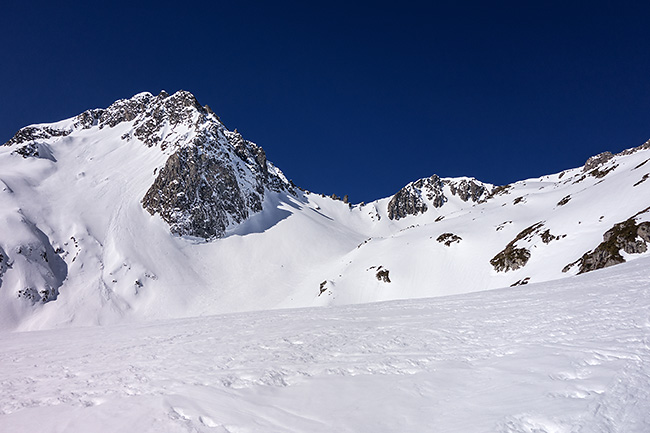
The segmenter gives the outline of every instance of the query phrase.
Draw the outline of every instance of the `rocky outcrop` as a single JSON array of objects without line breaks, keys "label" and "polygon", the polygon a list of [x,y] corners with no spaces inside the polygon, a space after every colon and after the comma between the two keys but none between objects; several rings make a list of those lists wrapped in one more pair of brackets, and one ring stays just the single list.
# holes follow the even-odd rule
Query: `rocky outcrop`
[{"label": "rocky outcrop", "polygon": [[229,224],[242,223],[249,215],[249,211],[258,212],[262,208],[260,195],[254,192],[248,195],[244,194],[239,186],[235,173],[224,163],[201,152],[199,147],[183,147],[170,156],[165,165],[160,171],[158,176],[145,195],[142,201],[144,208],[152,214],[158,213],[170,226],[171,232],[180,235],[189,235],[208,239],[222,236]]},{"label": "rocky outcrop", "polygon": [[426,183],[427,187],[433,189],[437,187],[436,183],[439,182],[439,178],[435,175],[427,179],[422,179],[416,182],[410,184],[403,188],[391,198],[388,204],[388,217],[392,220],[398,220],[409,215],[417,215],[426,212],[428,208],[427,204],[423,201],[422,188]]},{"label": "rocky outcrop", "polygon": [[464,179],[457,181],[451,179],[442,181],[449,186],[450,192],[454,195],[458,196],[462,201],[467,202],[469,201],[474,202],[479,202],[488,193],[488,189],[485,184],[471,179]]},{"label": "rocky outcrop", "polygon": [[609,230],[603,234],[603,241],[593,250],[586,253],[579,259],[575,262],[569,264],[563,268],[563,272],[567,272],[574,266],[579,265],[578,275],[598,269],[604,268],[625,262],[624,258],[621,254],[621,250],[628,254],[638,254],[646,252],[648,249],[647,243],[650,242],[650,222],[645,222],[637,223],[635,216],[625,221],[616,224]]},{"label": "rocky outcrop", "polygon": [[526,265],[531,255],[530,251],[526,248],[521,247],[517,247],[517,242],[524,240],[531,240],[533,235],[537,234],[543,226],[544,222],[539,222],[523,230],[501,251],[489,261],[497,272],[506,272],[519,269]]},{"label": "rocky outcrop", "polygon": [[436,238],[437,242],[442,243],[446,246],[449,247],[454,243],[459,243],[462,239],[461,237],[455,234],[451,233],[443,233]]},{"label": "rocky outcrop", "polygon": [[530,277],[526,277],[522,279],[521,279],[510,285],[510,287],[514,287],[523,285],[527,285],[530,281]]},{"label": "rocky outcrop", "polygon": [[418,215],[427,211],[429,205],[438,208],[442,207],[449,199],[445,192],[445,188],[450,195],[459,197],[463,202],[479,202],[489,191],[486,185],[473,179],[441,179],[437,174],[408,184],[392,197],[388,204],[388,217],[393,220],[398,220],[409,215]]},{"label": "rocky outcrop", "polygon": [[529,250],[525,248],[517,248],[512,244],[508,244],[508,246],[489,261],[497,272],[506,272],[519,269],[525,266],[530,258],[531,254]]},{"label": "rocky outcrop", "polygon": [[382,269],[382,266],[378,266],[380,267],[377,269],[376,276],[377,280],[387,283],[390,283],[391,281],[389,277],[389,270],[387,269]]},{"label": "rocky outcrop", "polygon": [[8,258],[1,246],[0,248],[0,289],[2,286],[2,278],[4,274],[7,270],[9,266],[8,259]]},{"label": "rocky outcrop", "polygon": [[558,206],[563,206],[567,204],[571,199],[571,195],[568,195],[564,197],[555,205]]},{"label": "rocky outcrop", "polygon": [[583,167],[583,171],[586,172],[593,170],[597,168],[614,157],[613,153],[606,151],[591,157],[587,160]]},{"label": "rocky outcrop", "polygon": [[[183,129],[191,128],[195,130],[195,137],[190,143],[184,142],[179,146],[177,142],[166,144],[164,139],[158,140],[150,137],[158,137],[160,119],[150,123],[143,123],[149,132],[143,140],[136,127],[135,136],[149,145],[161,144],[161,148],[171,144],[178,149],[169,158],[142,200],[143,207],[152,214],[159,214],[170,226],[172,233],[182,235],[211,239],[222,237],[228,227],[241,223],[254,213],[261,212],[265,191],[294,191],[279,170],[267,161],[265,152],[262,148],[244,139],[237,131],[229,132],[207,109],[200,106],[193,97],[185,92],[176,99],[174,95],[165,99],[161,110],[167,113],[167,128],[181,125]],[[178,107],[170,107],[168,102],[175,99]]]},{"label": "rocky outcrop", "polygon": [[27,143],[32,143],[38,140],[46,140],[55,137],[62,137],[70,134],[71,130],[62,130],[47,126],[29,126],[19,130],[9,141],[4,144],[5,146],[9,146]]}]

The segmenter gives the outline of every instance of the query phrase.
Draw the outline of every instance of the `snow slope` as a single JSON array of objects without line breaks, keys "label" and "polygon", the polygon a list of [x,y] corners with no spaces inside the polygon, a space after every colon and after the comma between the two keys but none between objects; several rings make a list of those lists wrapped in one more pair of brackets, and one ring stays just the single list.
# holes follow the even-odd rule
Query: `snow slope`
[{"label": "snow slope", "polygon": [[[280,170],[267,161],[262,148],[227,130],[212,111],[199,105],[188,91],[170,95],[139,94],[103,110],[92,110],[62,122],[25,128],[5,146],[0,146],[0,329],[29,330],[166,319],[268,309],[349,304],[475,292],[520,283],[548,281],[575,275],[582,265],[569,266],[602,243],[604,234],[618,223],[633,219],[634,225],[650,220],[650,182],[650,147],[648,143],[617,155],[598,155],[582,167],[498,188],[469,178],[440,179],[436,176],[411,183],[396,195],[367,204],[352,204],[292,187]],[[649,255],[645,240],[637,236],[621,258],[629,261]],[[502,251],[507,266],[499,270],[491,263]],[[522,266],[521,254],[530,256]]]},{"label": "snow slope", "polygon": [[273,432],[411,432],[646,433],[650,429],[650,260],[647,256],[618,266],[552,282],[446,297],[349,306],[240,313],[136,324],[26,332],[0,333],[0,431],[7,432]]}]

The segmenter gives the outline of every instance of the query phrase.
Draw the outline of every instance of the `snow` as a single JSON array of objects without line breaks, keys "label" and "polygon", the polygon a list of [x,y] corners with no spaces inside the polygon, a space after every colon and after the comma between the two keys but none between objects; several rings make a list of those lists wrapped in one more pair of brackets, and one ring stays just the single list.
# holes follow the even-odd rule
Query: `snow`
[{"label": "snow", "polygon": [[[581,168],[514,183],[509,191],[481,203],[464,202],[444,187],[448,200],[438,209],[431,205],[426,213],[395,220],[388,219],[388,197],[365,205],[351,205],[312,193],[289,194],[265,190],[263,210],[241,224],[228,227],[225,238],[212,241],[170,235],[170,228],[158,215],[152,216],[142,207],[142,198],[175,148],[190,145],[198,129],[209,127],[216,117],[208,116],[205,123],[195,127],[189,124],[166,125],[159,131],[171,144],[165,150],[142,143],[134,132],[133,121],[125,121],[113,127],[74,128],[75,118],[46,126],[72,131],[69,135],[35,140],[48,158],[24,157],[13,152],[21,145],[0,146],[0,254],[7,255],[9,264],[0,264],[0,329],[18,331],[141,322],[260,310],[337,305],[460,294],[506,287],[524,279],[536,283],[571,277],[578,272],[577,266],[564,273],[563,268],[597,246],[608,229],[649,207],[650,182],[637,183],[650,171],[650,149],[616,155],[598,169],[614,169],[604,177],[585,176]],[[497,273],[489,261],[523,230],[540,221],[557,239],[545,244],[539,233],[516,244],[531,251],[530,261],[521,269]],[[228,155],[241,170],[236,174],[242,188],[251,189],[251,172],[230,148],[214,148]],[[58,292],[56,301],[34,303],[18,296],[20,290]],[[436,239],[446,232],[462,238],[447,247]],[[376,279],[378,267],[389,271],[390,283]],[[631,262],[649,257],[650,253],[624,255]],[[268,162],[268,171],[285,180],[281,170]],[[649,220],[650,213],[644,213],[637,220]],[[134,99],[153,98],[145,92]],[[558,205],[568,195],[570,199],[565,205]],[[196,111],[191,117],[195,122],[200,117]]]},{"label": "snow", "polygon": [[642,433],[650,429],[650,257],[645,257],[611,268],[556,281],[462,295],[346,306],[239,313],[132,324],[26,332],[0,333],[0,432],[182,432],[393,432],[397,431],[575,433],[601,432]]}]

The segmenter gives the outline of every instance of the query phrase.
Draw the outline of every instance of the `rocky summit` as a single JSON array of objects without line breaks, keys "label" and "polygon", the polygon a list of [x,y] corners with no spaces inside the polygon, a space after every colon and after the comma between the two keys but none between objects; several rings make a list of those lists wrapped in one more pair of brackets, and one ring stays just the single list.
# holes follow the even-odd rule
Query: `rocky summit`
[{"label": "rocky summit", "polygon": [[185,90],[170,95],[163,91],[156,96],[146,93],[139,94],[130,99],[116,101],[106,109],[89,110],[76,117],[71,124],[61,129],[49,126],[34,126],[21,129],[6,145],[15,147],[14,152],[24,157],[48,157],[49,153],[39,141],[68,136],[80,130],[100,130],[128,123],[128,130],[121,134],[121,139],[132,144],[158,148],[168,155],[166,162],[157,172],[157,177],[142,199],[142,205],[149,213],[160,215],[169,225],[173,234],[210,239],[222,237],[227,229],[244,221],[251,215],[262,210],[265,191],[289,191],[293,190],[281,172],[268,162],[262,148],[243,138],[237,131],[229,132],[208,106],[201,106],[193,95]]}]

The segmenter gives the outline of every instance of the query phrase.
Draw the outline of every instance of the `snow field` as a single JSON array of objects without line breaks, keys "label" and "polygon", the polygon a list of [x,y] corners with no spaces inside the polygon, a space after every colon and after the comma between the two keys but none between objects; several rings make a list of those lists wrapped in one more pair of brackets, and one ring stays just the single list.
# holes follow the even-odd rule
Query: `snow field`
[{"label": "snow field", "polygon": [[349,306],[242,313],[134,324],[0,334],[0,431],[5,432],[329,432],[384,432],[407,431],[465,432],[601,432],[642,433],[650,429],[650,258],[641,258],[627,264],[563,280],[456,296]]}]

